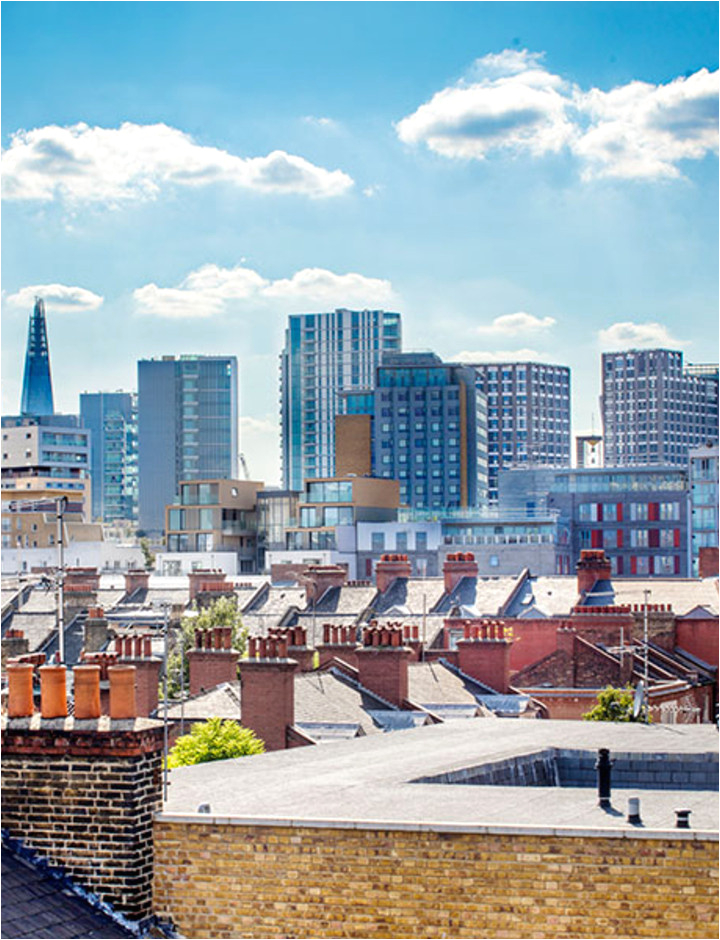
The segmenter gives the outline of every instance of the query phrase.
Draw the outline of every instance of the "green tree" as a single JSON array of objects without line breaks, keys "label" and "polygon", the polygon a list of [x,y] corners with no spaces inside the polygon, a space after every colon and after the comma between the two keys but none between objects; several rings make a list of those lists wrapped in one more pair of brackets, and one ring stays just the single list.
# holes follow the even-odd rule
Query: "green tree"
[{"label": "green tree", "polygon": [[264,744],[252,731],[241,726],[229,719],[225,720],[215,717],[194,726],[189,734],[179,737],[168,755],[168,767],[172,768],[263,753],[265,749]]},{"label": "green tree", "polygon": [[[182,618],[175,645],[168,658],[168,698],[177,697],[181,691],[181,664],[184,660],[184,671],[185,689],[189,688],[189,665],[186,653],[195,646],[195,630],[216,627],[232,627],[231,639],[233,648],[243,655],[246,648],[248,630],[244,625],[234,597],[221,597],[214,601],[209,607],[198,610],[195,608],[191,614]],[[162,698],[162,684],[159,692]]]},{"label": "green tree", "polygon": [[148,570],[154,569],[155,561],[155,554],[151,551],[148,537],[142,537],[139,542],[140,548],[144,556],[145,566]]},{"label": "green tree", "polygon": [[633,713],[634,707],[634,691],[630,685],[623,689],[607,686],[605,690],[598,693],[596,706],[590,711],[583,715],[583,720],[594,721],[631,722],[642,721],[642,716],[634,717]]}]

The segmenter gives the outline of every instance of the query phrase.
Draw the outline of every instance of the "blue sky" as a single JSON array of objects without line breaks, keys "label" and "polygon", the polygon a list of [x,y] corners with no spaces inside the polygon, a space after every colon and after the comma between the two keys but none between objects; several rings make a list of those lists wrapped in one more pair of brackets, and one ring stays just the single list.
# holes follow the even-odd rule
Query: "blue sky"
[{"label": "blue sky", "polygon": [[3,239],[2,243],[3,413],[18,410],[27,322],[36,289],[46,296],[56,405],[65,412],[78,409],[78,392],[135,387],[137,358],[179,353],[236,353],[241,367],[242,446],[254,477],[278,483],[278,360],[287,314],[345,307],[382,307],[403,313],[405,349],[432,348],[447,359],[533,358],[572,366],[575,434],[598,426],[599,351],[643,345],[682,348],[688,361],[716,361],[718,285],[717,98],[718,6],[714,3],[14,3],[2,4]]}]

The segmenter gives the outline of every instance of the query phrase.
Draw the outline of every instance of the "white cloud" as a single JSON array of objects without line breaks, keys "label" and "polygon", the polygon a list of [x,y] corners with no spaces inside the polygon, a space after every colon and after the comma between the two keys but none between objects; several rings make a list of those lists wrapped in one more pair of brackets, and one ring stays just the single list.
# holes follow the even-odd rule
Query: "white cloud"
[{"label": "white cloud", "polygon": [[130,201],[152,199],[167,185],[198,187],[214,183],[222,183],[263,193],[297,194],[317,198],[343,195],[354,185],[352,179],[340,170],[330,171],[279,149],[263,157],[241,157],[218,148],[196,144],[190,135],[164,124],[144,125],[124,123],[118,129],[94,127],[81,123],[70,127],[51,125],[28,131],[17,131],[3,155],[3,194],[6,199],[48,201],[60,198],[72,203],[102,203],[114,205]]},{"label": "white cloud", "polygon": [[491,324],[478,326],[474,330],[475,334],[489,336],[512,336],[529,332],[536,332],[548,329],[555,325],[556,320],[549,316],[542,318],[523,312],[497,316]]},{"label": "white cloud", "polygon": [[631,178],[671,178],[681,176],[676,164],[683,159],[699,159],[718,149],[718,72],[711,73],[705,68],[686,78],[680,77],[665,85],[654,85],[637,81],[615,89],[607,93],[594,89],[579,98],[578,102],[591,120],[591,125],[574,144],[574,151],[588,164],[583,174],[585,178],[608,176]]},{"label": "white cloud", "polygon": [[559,151],[576,132],[568,114],[572,102],[561,79],[544,69],[539,63],[539,56],[524,52],[506,51],[500,54],[487,56],[476,61],[471,72],[477,80],[469,82],[464,80],[435,94],[432,99],[395,125],[400,139],[409,144],[426,143],[429,148],[445,156],[460,158],[483,159],[493,150],[526,151],[536,155]]},{"label": "white cloud", "polygon": [[69,286],[55,283],[26,286],[5,298],[8,304],[29,309],[33,306],[36,297],[41,297],[45,302],[48,312],[67,312],[95,310],[103,304],[103,297],[89,290],[75,286]]},{"label": "white cloud", "polygon": [[586,92],[547,70],[541,63],[541,56],[524,51],[507,50],[479,59],[470,71],[470,78],[442,90],[395,126],[399,137],[408,144],[424,143],[432,150],[448,157],[483,160],[495,150],[535,156],[566,150],[580,161],[583,180],[606,176],[642,179],[677,177],[681,175],[677,165],[681,160],[701,158],[717,149],[718,73],[702,69],[686,78],[680,77],[663,86],[635,81],[607,92],[593,88]]},{"label": "white cloud", "polygon": [[303,122],[317,127],[329,129],[332,128],[337,128],[337,122],[331,118],[323,116],[318,117],[311,115],[307,115],[302,118]]},{"label": "white cloud", "polygon": [[665,326],[657,322],[635,323],[631,321],[616,322],[609,327],[598,332],[598,337],[601,347],[608,349],[625,349],[641,347],[650,348],[675,348],[688,344],[673,337]]},{"label": "white cloud", "polygon": [[470,364],[490,362],[540,361],[550,361],[548,354],[529,348],[522,348],[515,350],[487,351],[470,351],[464,350],[450,357],[450,361],[470,363]]},{"label": "white cloud", "polygon": [[231,309],[238,312],[279,310],[291,312],[293,308],[311,308],[333,309],[337,307],[381,307],[394,303],[397,298],[390,282],[353,273],[339,274],[320,268],[301,269],[289,278],[272,281],[264,278],[254,270],[244,267],[225,268],[209,263],[192,272],[176,287],[160,287],[152,283],[135,290],[133,296],[140,313],[170,318],[205,318],[217,315]]}]

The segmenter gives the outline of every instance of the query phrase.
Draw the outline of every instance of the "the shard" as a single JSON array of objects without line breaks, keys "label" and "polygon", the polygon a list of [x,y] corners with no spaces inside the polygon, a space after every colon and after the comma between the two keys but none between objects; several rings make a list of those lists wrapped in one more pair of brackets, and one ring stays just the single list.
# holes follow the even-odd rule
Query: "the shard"
[{"label": "the shard", "polygon": [[40,298],[36,298],[34,309],[30,321],[22,391],[21,414],[25,416],[54,414],[54,408],[44,301]]}]

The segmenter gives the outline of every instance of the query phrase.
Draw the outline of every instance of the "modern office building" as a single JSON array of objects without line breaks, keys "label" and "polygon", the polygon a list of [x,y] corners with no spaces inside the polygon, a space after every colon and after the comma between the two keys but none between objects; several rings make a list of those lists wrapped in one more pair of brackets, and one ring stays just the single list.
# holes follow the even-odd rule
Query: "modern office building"
[{"label": "modern office building", "polygon": [[704,548],[717,550],[719,537],[718,504],[719,448],[706,446],[690,450],[689,455],[689,466],[691,497],[691,533],[692,573],[698,577],[700,549]]},{"label": "modern office building", "polygon": [[577,563],[582,549],[603,549],[611,562],[613,575],[624,577],[673,576],[690,577],[688,504],[689,484],[687,468],[668,466],[638,466],[629,468],[541,469],[512,469],[501,472],[499,480],[500,507],[534,512],[557,511],[560,522],[570,527],[570,565]]},{"label": "modern office building", "polygon": [[591,467],[599,467],[603,466],[602,446],[602,436],[598,434],[592,433],[584,435],[578,435],[575,437],[576,449],[576,462],[575,464],[577,468]]},{"label": "modern office building", "polygon": [[338,308],[332,313],[290,315],[281,360],[281,406],[283,486],[287,489],[300,491],[306,478],[335,474],[335,417],[338,412],[338,400],[340,391],[372,387],[376,370],[386,352],[398,352],[401,348],[401,314],[375,310],[352,311]]},{"label": "modern office building", "polygon": [[503,468],[537,466],[569,467],[571,457],[570,406],[570,368],[563,366],[533,362],[475,363],[478,376],[478,387],[487,397],[488,425],[488,493],[491,503],[498,499],[497,482],[499,473]]},{"label": "modern office building", "polygon": [[137,461],[138,435],[137,396],[133,392],[111,392],[82,393],[80,397],[80,414],[83,426],[91,431],[92,518],[103,522],[136,521],[138,509],[138,465]]},{"label": "modern office building", "polygon": [[84,523],[89,521],[91,496],[90,463],[90,432],[80,426],[79,417],[72,415],[38,415],[34,416],[8,416],[2,418],[2,540],[4,548],[43,548],[54,545],[57,533],[56,504],[58,497],[65,497],[65,522]]},{"label": "modern office building", "polygon": [[664,349],[633,349],[621,352],[602,353],[602,409],[604,433],[604,458],[606,467],[654,464],[686,466],[689,449],[718,442],[718,367],[714,365],[683,365],[683,352]]},{"label": "modern office building", "polygon": [[139,528],[150,536],[162,534],[165,520],[165,506],[174,501],[181,480],[236,479],[238,475],[238,365],[235,356],[204,356],[192,355],[139,361],[138,366],[138,434]]},{"label": "modern office building", "polygon": [[22,416],[45,415],[52,415],[54,411],[53,394],[50,368],[49,351],[44,301],[37,297],[30,319],[22,390],[21,411]]},{"label": "modern office building", "polygon": [[[365,438],[354,425],[363,409],[371,411],[372,471],[375,476],[400,480],[400,503],[421,509],[444,510],[483,504],[487,498],[487,417],[485,396],[477,390],[477,374],[472,366],[445,363],[433,352],[386,355],[384,363],[377,368],[373,392],[344,395],[342,404],[351,425],[345,428],[345,416],[337,424],[350,446]],[[347,442],[343,440],[337,452],[347,452]]]}]

